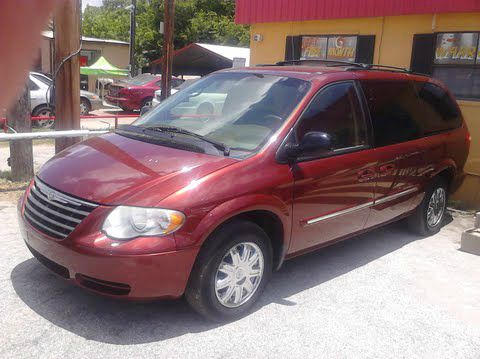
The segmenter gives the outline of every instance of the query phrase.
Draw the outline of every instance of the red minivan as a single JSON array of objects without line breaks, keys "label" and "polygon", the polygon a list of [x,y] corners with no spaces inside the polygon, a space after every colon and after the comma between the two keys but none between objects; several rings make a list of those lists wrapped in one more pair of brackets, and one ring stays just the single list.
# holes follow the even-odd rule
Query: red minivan
[{"label": "red minivan", "polygon": [[37,259],[60,276],[90,290],[110,296],[133,299],[185,297],[194,309],[205,316],[217,320],[229,320],[245,314],[258,299],[271,275],[285,260],[405,217],[411,228],[424,236],[439,232],[446,209],[447,194],[460,184],[469,149],[470,137],[458,106],[446,88],[433,79],[408,72],[371,65],[320,62],[315,65],[297,62],[250,68],[224,70],[206,77],[176,94],[133,123],[103,136],[91,138],[62,151],[44,165],[19,202],[20,227],[26,244]]}]

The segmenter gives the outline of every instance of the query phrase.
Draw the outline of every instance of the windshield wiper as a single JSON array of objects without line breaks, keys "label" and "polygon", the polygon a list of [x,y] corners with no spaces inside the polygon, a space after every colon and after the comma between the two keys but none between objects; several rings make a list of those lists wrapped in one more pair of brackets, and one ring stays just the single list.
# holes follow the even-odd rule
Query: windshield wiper
[{"label": "windshield wiper", "polygon": [[202,135],[174,126],[162,125],[160,126],[154,126],[144,127],[145,130],[149,130],[163,132],[173,133],[178,134],[182,134],[197,138],[203,140],[203,141],[212,144],[216,148],[222,151],[225,157],[230,155],[230,148],[226,144],[213,140],[209,139]]}]

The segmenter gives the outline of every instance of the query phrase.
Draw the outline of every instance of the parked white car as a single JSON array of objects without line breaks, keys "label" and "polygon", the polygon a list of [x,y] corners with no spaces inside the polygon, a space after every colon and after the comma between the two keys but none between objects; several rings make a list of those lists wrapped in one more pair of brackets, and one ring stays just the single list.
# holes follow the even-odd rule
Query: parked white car
[{"label": "parked white car", "polygon": [[[52,108],[49,102],[52,90],[54,89],[50,88],[50,91],[47,95],[48,89],[52,82],[51,78],[44,74],[39,72],[30,72],[29,77],[28,86],[30,91],[31,105],[31,110],[32,116],[50,116],[52,113]],[[88,115],[91,111],[96,110],[102,107],[102,101],[98,95],[84,90],[80,90],[80,115]],[[34,127],[50,128],[54,125],[54,121],[52,120],[41,120],[33,122]]]}]

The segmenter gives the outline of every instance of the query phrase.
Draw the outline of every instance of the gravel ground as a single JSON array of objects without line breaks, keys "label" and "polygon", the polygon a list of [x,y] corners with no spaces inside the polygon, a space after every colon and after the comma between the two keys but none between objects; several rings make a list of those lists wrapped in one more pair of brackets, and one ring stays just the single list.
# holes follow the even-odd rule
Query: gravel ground
[{"label": "gravel ground", "polygon": [[458,251],[461,232],[472,225],[472,217],[456,216],[438,235],[422,239],[408,234],[402,223],[394,224],[325,249],[290,261],[275,275],[254,313],[236,322],[220,325],[206,322],[188,308],[184,300],[168,302],[134,303],[102,298],[70,285],[51,273],[30,256],[19,235],[14,204],[0,201],[0,217],[5,224],[0,229],[3,246],[0,264],[0,358],[80,358],[91,357],[114,358],[122,357],[207,358],[241,357],[248,358],[320,358],[480,358],[480,257]]}]

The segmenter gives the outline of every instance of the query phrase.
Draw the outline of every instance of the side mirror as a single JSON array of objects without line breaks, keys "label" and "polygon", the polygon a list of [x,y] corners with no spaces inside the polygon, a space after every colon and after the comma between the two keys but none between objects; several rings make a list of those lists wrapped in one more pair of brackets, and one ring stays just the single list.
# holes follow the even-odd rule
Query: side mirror
[{"label": "side mirror", "polygon": [[320,150],[330,151],[332,148],[332,137],[330,134],[323,132],[307,132],[304,136],[299,144],[288,143],[285,147],[285,152],[288,158],[294,159],[300,156],[301,154],[314,152]]}]

